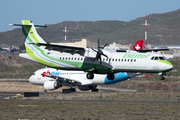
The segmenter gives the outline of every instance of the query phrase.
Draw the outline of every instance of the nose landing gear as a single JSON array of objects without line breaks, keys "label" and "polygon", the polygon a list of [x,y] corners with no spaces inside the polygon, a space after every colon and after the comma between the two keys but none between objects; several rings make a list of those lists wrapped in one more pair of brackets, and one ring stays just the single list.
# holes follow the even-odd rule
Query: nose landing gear
[{"label": "nose landing gear", "polygon": [[165,80],[164,74],[165,75],[166,75],[165,71],[164,73],[163,71],[160,78],[160,80]]},{"label": "nose landing gear", "polygon": [[160,80],[165,80],[165,77],[162,75],[161,74]]}]

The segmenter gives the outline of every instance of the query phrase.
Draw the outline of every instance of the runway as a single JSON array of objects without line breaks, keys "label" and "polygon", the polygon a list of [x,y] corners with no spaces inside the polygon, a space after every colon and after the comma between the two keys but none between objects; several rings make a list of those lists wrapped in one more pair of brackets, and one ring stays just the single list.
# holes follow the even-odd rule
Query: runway
[{"label": "runway", "polygon": [[[48,99],[35,99],[35,97],[31,97],[27,98],[27,97],[24,99],[7,99],[15,96],[17,96],[17,94],[21,94],[23,97],[24,93],[22,92],[0,92],[0,101],[55,101],[70,102],[112,102],[127,103],[180,103],[180,101],[145,101],[129,100],[54,100],[50,99],[52,100]],[[53,93],[62,94],[64,93],[55,92],[51,92],[47,93],[43,92],[38,93],[41,95],[46,94],[51,94]],[[73,94],[75,93],[70,93]]]}]

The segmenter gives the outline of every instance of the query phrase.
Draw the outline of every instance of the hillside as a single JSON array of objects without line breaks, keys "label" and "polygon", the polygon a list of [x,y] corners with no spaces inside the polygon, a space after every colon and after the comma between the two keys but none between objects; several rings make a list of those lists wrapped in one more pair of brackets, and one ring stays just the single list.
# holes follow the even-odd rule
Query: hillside
[{"label": "hillside", "polygon": [[[142,25],[144,22],[144,18],[146,17],[142,17],[136,19],[129,22],[117,21],[94,21],[96,22],[88,21],[83,21],[79,22],[79,29],[76,29],[76,22],[71,21],[67,21],[68,30],[69,30],[67,38],[67,41],[70,42],[82,39],[83,38],[89,39],[91,41],[97,41],[98,38],[100,38],[102,44],[116,42],[122,44],[130,44],[135,43],[136,40],[140,39],[144,39],[144,26]],[[155,44],[179,44],[180,36],[180,10],[170,12],[161,14],[152,14],[148,15],[148,24],[150,24],[148,27],[148,43]],[[64,32],[61,30],[64,30],[64,21],[61,25],[61,23],[56,24],[48,25],[48,28],[37,28],[37,30],[40,35],[47,42],[64,42]],[[7,44],[19,46],[24,43],[23,42],[24,37],[23,35],[20,28],[18,28],[11,31],[3,32],[0,33],[0,38],[1,44]],[[36,24],[34,20],[33,22]]]},{"label": "hillside", "polygon": [[33,62],[19,57],[19,54],[11,54],[7,53],[9,54],[4,54],[0,52],[0,78],[29,78],[29,76],[33,74],[33,72],[37,70],[38,69],[45,67],[44,65],[41,65],[38,63]]}]

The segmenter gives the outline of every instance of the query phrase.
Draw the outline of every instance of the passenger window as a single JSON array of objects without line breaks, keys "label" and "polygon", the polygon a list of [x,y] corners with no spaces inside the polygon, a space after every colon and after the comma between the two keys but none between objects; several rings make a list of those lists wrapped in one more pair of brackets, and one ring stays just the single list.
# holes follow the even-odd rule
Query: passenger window
[{"label": "passenger window", "polygon": [[127,61],[129,62],[129,58]]},{"label": "passenger window", "polygon": [[76,58],[73,59],[76,60]]},{"label": "passenger window", "polygon": [[108,60],[111,61],[111,59]]},{"label": "passenger window", "polygon": [[126,62],[126,58],[124,61]]},{"label": "passenger window", "polygon": [[131,62],[133,62],[133,59],[131,59]]},{"label": "passenger window", "polygon": [[117,59],[114,60],[117,61]]},{"label": "passenger window", "polygon": [[61,56],[60,59],[61,61]]},{"label": "passenger window", "polygon": [[120,62],[120,59],[119,60]]},{"label": "passenger window", "polygon": [[84,58],[81,58],[81,62],[83,59]]},{"label": "passenger window", "polygon": [[114,61],[114,59],[111,60]]},{"label": "passenger window", "polygon": [[123,59],[120,60],[123,62]]},{"label": "passenger window", "polygon": [[136,59],[134,59],[134,62],[136,62]]},{"label": "passenger window", "polygon": [[73,60],[73,57],[70,59]]}]

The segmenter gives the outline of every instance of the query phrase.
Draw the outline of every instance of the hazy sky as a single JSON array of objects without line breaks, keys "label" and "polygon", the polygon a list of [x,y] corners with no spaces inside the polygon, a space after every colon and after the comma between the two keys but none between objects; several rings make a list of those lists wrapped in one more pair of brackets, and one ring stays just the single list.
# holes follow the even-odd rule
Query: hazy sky
[{"label": "hazy sky", "polygon": [[0,32],[2,32],[10,30],[17,28],[18,27],[13,27],[5,25],[8,23],[20,23],[20,20],[32,20],[34,24],[42,25],[47,24],[52,24],[59,23],[62,21],[77,21],[77,14],[78,16],[78,21],[84,21],[84,20],[88,21],[111,20],[130,21],[135,19],[139,17],[145,17],[146,13],[149,15],[149,14],[156,13],[164,13],[169,12],[180,9],[180,0],[2,0],[0,3],[1,20],[0,21]]}]

